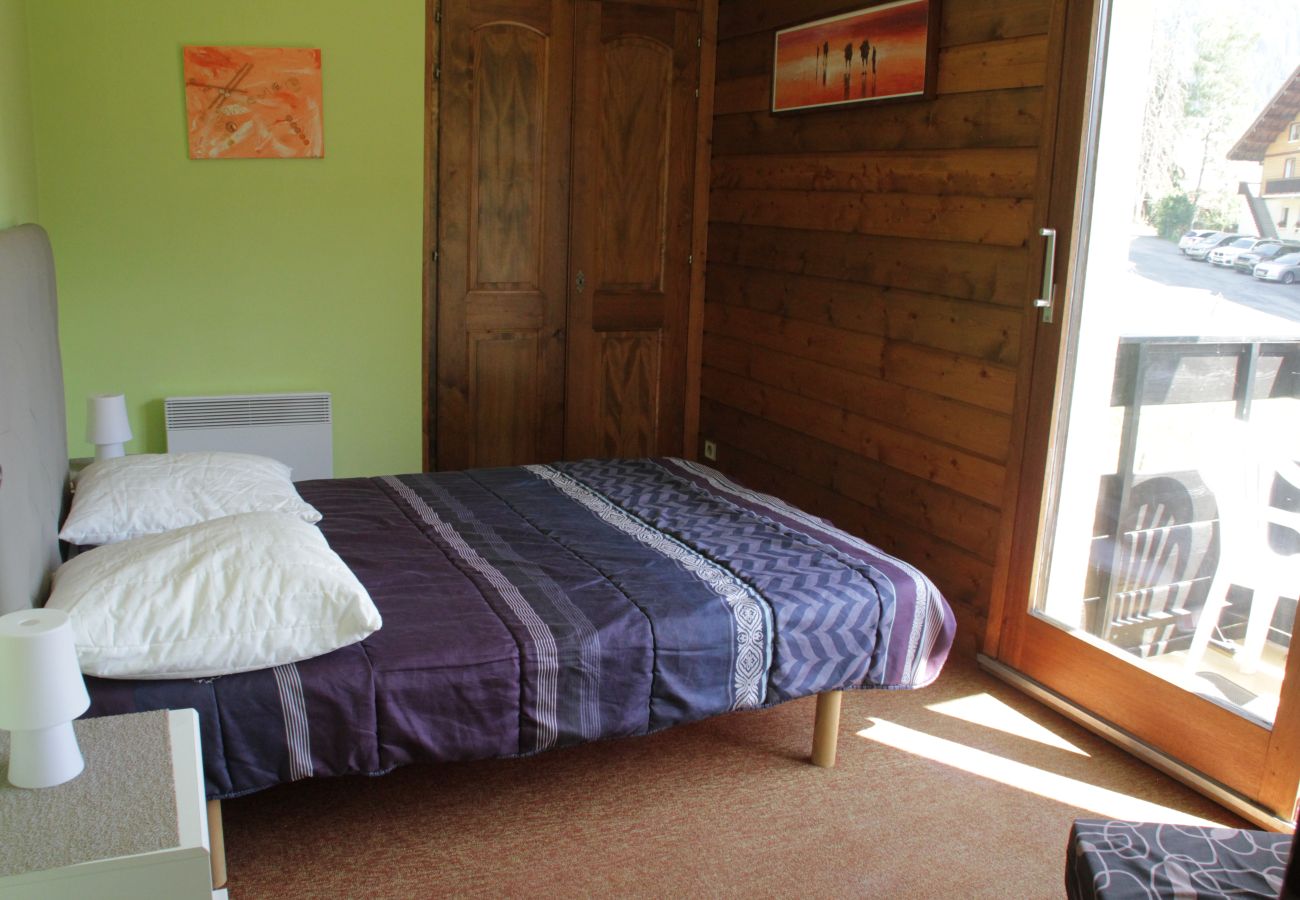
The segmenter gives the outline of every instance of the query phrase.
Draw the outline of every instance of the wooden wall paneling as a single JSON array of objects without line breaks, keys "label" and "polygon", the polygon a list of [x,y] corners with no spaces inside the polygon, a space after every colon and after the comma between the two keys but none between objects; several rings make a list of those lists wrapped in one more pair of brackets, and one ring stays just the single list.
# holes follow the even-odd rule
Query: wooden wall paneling
[{"label": "wooden wall paneling", "polygon": [[946,48],[941,51],[938,88],[941,93],[958,93],[1038,86],[1043,84],[1047,54],[1047,35],[1031,35],[985,44],[969,44]]},{"label": "wooden wall paneling", "polygon": [[701,14],[699,89],[696,117],[696,145],[691,252],[691,277],[687,322],[686,364],[682,454],[691,459],[697,458],[702,449],[699,440],[703,339],[703,325],[708,260],[707,251],[709,217],[708,206],[711,187],[710,168],[712,153],[712,125],[715,97],[718,0],[703,0]]},{"label": "wooden wall paneling", "polygon": [[570,241],[565,453],[568,457],[681,453],[685,420],[687,328],[690,317],[692,217],[696,155],[700,14],[665,6],[602,4],[596,0],[578,0],[573,149],[583,173],[574,179]]},{"label": "wooden wall paneling", "polygon": [[817,437],[826,442],[953,489],[975,499],[995,505],[1000,499],[1005,474],[1004,465],[894,426],[846,410],[831,403],[815,400],[709,366],[707,357],[703,376],[704,395],[722,403]]},{"label": "wooden wall paneling", "polygon": [[614,6],[619,5],[678,10],[692,12],[698,12],[701,5],[701,0],[601,0],[605,5]]},{"label": "wooden wall paneling", "polygon": [[1037,0],[975,0],[965,3],[954,3],[952,8],[946,11],[941,29],[941,47],[987,42],[1010,38],[1049,33],[1051,4]]},{"label": "wooden wall paneling", "polygon": [[835,153],[774,154],[717,156],[712,160],[712,180],[714,189],[805,190],[1003,198],[1031,198],[1038,152],[1032,147],[1020,148],[953,148],[942,150],[866,150]]},{"label": "wooden wall paneling", "polygon": [[720,467],[780,494],[796,494],[814,510],[921,566],[959,607],[959,619],[984,631],[1000,548],[1008,463],[1016,454],[1013,420],[1024,377],[1028,301],[1035,287],[1040,169],[1051,0],[944,0],[940,30],[938,96],[932,101],[855,106],[782,117],[768,113],[773,31],[843,10],[834,0],[772,0],[760,5],[723,0],[719,12],[700,435],[718,443]]},{"label": "wooden wall paneling", "polygon": [[1014,248],[873,235],[863,235],[757,226],[741,226],[715,221],[710,225],[710,260],[746,267],[819,276],[1018,307],[1022,304],[1022,294],[1028,288],[1029,263],[1024,246]]},{"label": "wooden wall paneling", "polygon": [[1041,114],[1042,88],[1033,87],[999,91],[940,95],[934,100],[869,107],[872,116],[846,117],[851,110],[820,111],[791,116],[776,117],[764,112],[746,112],[714,117],[714,153],[718,155],[768,153],[823,152],[875,149],[887,150],[924,147],[942,149],[1032,146],[1037,141]]},{"label": "wooden wall paneling", "polygon": [[896,518],[991,564],[995,559],[998,509],[938,484],[858,454],[851,453],[808,434],[706,398],[710,421],[728,435],[732,446],[749,448],[749,453],[775,465],[786,465],[793,473],[854,500],[879,514],[883,521]]},{"label": "wooden wall paneling", "polygon": [[[1008,414],[1011,409],[1015,378],[1014,369],[901,342],[887,342],[873,335],[786,318],[743,308],[717,305],[706,311],[706,328],[719,335],[744,334],[748,343],[833,366],[841,372],[878,378],[895,385],[917,387],[937,396]],[[853,384],[862,384],[861,378],[852,378]]]},{"label": "wooden wall paneling", "polygon": [[809,322],[866,333],[1010,365],[1017,363],[1022,313],[1016,310],[886,286],[841,281],[831,278],[759,270],[714,263],[710,266],[709,303],[742,307]]},{"label": "wooden wall paneling", "polygon": [[440,469],[523,463],[558,458],[563,444],[565,293],[572,57],[572,6],[570,0],[546,2],[448,0],[443,9],[439,171],[437,373],[437,463]]},{"label": "wooden wall paneling", "polygon": [[1022,245],[1031,209],[1029,201],[1018,198],[996,198],[890,193],[865,194],[855,191],[744,189],[722,188],[712,191],[709,208],[712,219],[719,222],[870,235],[879,235],[1007,246]]},{"label": "wooden wall paneling", "polygon": [[711,367],[822,402],[945,443],[949,443],[994,461],[1006,458],[1010,437],[1007,417],[996,412],[936,396],[881,377],[864,376],[830,363],[782,353],[752,342],[737,340],[712,331],[704,338]]}]

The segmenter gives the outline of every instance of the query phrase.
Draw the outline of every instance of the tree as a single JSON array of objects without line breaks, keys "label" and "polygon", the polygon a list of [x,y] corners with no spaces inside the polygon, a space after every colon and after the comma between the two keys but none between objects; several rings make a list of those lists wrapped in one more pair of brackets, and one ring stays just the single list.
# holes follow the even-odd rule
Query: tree
[{"label": "tree", "polygon": [[1160,236],[1167,239],[1173,239],[1186,229],[1196,213],[1196,206],[1185,192],[1165,195],[1155,205],[1152,211],[1152,220]]},{"label": "tree", "polygon": [[1240,115],[1239,106],[1242,75],[1250,71],[1250,54],[1259,36],[1246,33],[1239,24],[1237,15],[1220,13],[1212,19],[1202,19],[1196,23],[1196,56],[1191,75],[1184,85],[1184,114],[1188,127],[1198,139],[1201,147],[1200,162],[1191,196],[1194,207],[1185,224],[1190,228],[1196,220],[1196,211],[1201,205],[1207,169],[1213,169],[1220,182],[1228,176],[1222,167],[1230,141],[1235,135],[1234,120]]},{"label": "tree", "polygon": [[1144,217],[1150,222],[1153,211],[1152,202],[1180,189],[1183,172],[1176,160],[1178,143],[1185,121],[1185,84],[1182,76],[1189,31],[1188,20],[1183,16],[1172,14],[1157,16],[1152,37],[1152,51],[1148,73],[1149,90],[1144,108],[1138,167],[1134,222]]}]

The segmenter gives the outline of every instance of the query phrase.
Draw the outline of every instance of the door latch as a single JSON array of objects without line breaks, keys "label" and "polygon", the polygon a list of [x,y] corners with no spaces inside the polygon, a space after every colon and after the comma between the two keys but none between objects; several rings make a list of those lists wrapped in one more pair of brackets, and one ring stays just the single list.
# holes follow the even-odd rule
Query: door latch
[{"label": "door latch", "polygon": [[575,286],[578,293],[582,293],[586,283],[585,273],[581,270],[579,270],[576,276],[575,282]]}]

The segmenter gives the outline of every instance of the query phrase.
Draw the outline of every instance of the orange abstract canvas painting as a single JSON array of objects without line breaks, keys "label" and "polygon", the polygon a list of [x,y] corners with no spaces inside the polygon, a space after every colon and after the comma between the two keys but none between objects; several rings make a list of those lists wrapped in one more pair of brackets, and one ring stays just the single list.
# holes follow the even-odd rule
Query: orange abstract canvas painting
[{"label": "orange abstract canvas painting", "polygon": [[783,112],[854,103],[921,97],[932,94],[936,44],[935,26],[938,0],[897,0],[780,30],[775,37],[772,111]]},{"label": "orange abstract canvas painting", "polygon": [[188,46],[183,49],[183,58],[190,159],[234,158],[323,158],[321,54],[320,49],[292,48]]}]

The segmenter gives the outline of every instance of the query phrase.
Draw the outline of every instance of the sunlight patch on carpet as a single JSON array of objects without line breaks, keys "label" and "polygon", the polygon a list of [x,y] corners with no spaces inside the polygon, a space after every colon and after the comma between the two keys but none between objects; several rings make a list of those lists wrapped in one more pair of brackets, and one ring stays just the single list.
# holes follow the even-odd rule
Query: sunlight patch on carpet
[{"label": "sunlight patch on carpet", "polygon": [[1057,802],[1110,818],[1177,824],[1216,825],[1220,824],[1114,791],[1011,760],[887,721],[872,717],[870,727],[857,732],[859,736],[883,745],[931,760],[989,780]]},{"label": "sunlight patch on carpet", "polygon": [[1084,756],[1089,754],[1047,728],[988,693],[981,693],[928,705],[925,709],[953,718]]}]

